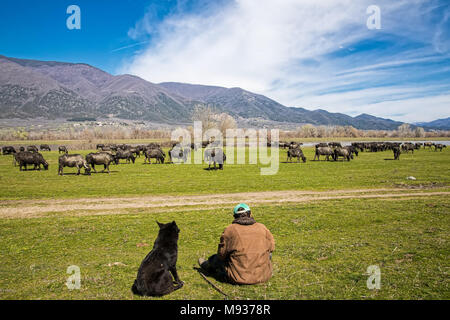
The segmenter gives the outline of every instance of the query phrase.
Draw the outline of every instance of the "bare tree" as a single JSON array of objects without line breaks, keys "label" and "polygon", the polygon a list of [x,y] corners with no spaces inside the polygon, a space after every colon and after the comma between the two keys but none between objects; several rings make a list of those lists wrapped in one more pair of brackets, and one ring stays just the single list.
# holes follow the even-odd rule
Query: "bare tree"
[{"label": "bare tree", "polygon": [[425,130],[421,127],[416,127],[414,131],[414,133],[415,137],[421,138],[419,137],[425,137]]},{"label": "bare tree", "polygon": [[195,121],[199,121],[202,123],[202,127],[204,131],[217,127],[217,123],[216,116],[217,112],[216,111],[212,106],[200,104],[194,105],[194,109],[192,113],[192,120]]}]

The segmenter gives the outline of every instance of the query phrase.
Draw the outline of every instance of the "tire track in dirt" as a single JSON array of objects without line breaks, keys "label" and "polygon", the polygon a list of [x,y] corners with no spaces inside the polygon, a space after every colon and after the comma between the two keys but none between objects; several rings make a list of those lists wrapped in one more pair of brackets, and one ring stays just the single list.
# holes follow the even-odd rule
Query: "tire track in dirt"
[{"label": "tire track in dirt", "polygon": [[146,213],[220,208],[233,206],[237,203],[245,202],[252,206],[301,203],[307,202],[344,199],[379,198],[405,198],[450,195],[450,191],[432,191],[425,189],[415,192],[396,189],[358,189],[353,190],[313,191],[300,191],[296,190],[219,194],[206,195],[160,196],[125,197],[115,198],[96,198],[45,200],[9,200],[1,202],[0,211],[0,218],[31,218],[51,216],[57,213],[72,216],[123,214],[129,213],[136,214],[136,209],[145,209]]}]

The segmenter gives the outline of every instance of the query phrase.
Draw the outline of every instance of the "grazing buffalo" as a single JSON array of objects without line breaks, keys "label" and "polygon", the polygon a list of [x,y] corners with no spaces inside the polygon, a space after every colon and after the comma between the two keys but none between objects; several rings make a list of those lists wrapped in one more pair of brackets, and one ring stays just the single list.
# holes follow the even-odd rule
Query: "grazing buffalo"
[{"label": "grazing buffalo", "polygon": [[116,144],[111,144],[108,146],[106,147],[109,147],[111,151],[117,152],[118,148]]},{"label": "grazing buffalo", "polygon": [[401,152],[400,148],[399,146],[395,146],[394,148],[393,146],[393,150],[392,148],[394,155],[394,160],[399,160],[399,159]]},{"label": "grazing buffalo", "polygon": [[416,150],[420,150],[420,149],[422,145],[421,143],[415,143],[415,145],[414,145]]},{"label": "grazing buffalo", "polygon": [[353,142],[355,143],[351,143],[351,146],[355,148],[355,149],[359,149],[360,152],[363,152],[365,148],[365,144],[363,143],[357,142]]},{"label": "grazing buffalo", "polygon": [[63,175],[63,168],[66,167],[76,167],[78,170],[77,175],[81,174],[80,173],[81,168],[85,168],[85,173],[86,175],[90,175],[90,173],[91,169],[86,161],[81,155],[77,154],[70,155],[66,153],[66,154],[63,155],[59,157],[59,164],[58,175]]},{"label": "grazing buffalo", "polygon": [[2,149],[2,154],[5,155],[15,154],[16,152],[15,148],[11,146],[4,146]]},{"label": "grazing buffalo", "polygon": [[26,170],[27,170],[27,165],[34,165],[34,169],[36,170],[36,169],[40,170],[40,166],[43,165],[44,169],[48,171],[48,164],[43,157],[42,154],[28,151],[24,151],[17,153],[14,155],[15,161],[19,163],[19,167],[21,172],[23,170],[22,167]]},{"label": "grazing buffalo", "polygon": [[423,142],[424,150],[427,146],[430,150],[434,144],[431,142],[425,142],[424,144]]},{"label": "grazing buffalo", "polygon": [[58,153],[66,153],[67,155],[68,151],[68,150],[66,146],[59,146],[58,149]]},{"label": "grazing buffalo", "polygon": [[146,148],[147,149],[161,149],[161,145],[160,145],[156,143],[149,143]]},{"label": "grazing buffalo", "polygon": [[439,149],[442,153],[442,149],[447,147],[446,145],[442,144],[434,144],[435,150],[436,151]]},{"label": "grazing buffalo", "polygon": [[216,169],[216,162],[219,166],[219,170],[223,170],[223,165],[226,160],[226,156],[224,153],[222,148],[214,147],[212,148],[207,148],[204,153],[204,161],[209,163],[208,164],[208,170],[209,168],[210,170],[212,162],[214,165],[214,169]]},{"label": "grazing buffalo", "polygon": [[328,147],[328,144],[326,143],[319,143],[315,145],[316,148],[323,147],[324,148]]},{"label": "grazing buffalo", "polygon": [[339,157],[343,157],[343,162],[346,158],[348,162],[349,161],[351,160],[349,159],[353,159],[353,155],[349,150],[345,148],[341,148],[337,147],[338,148],[334,149],[334,160],[337,161],[338,161]]},{"label": "grazing buffalo", "polygon": [[128,150],[131,146],[124,144],[119,144],[121,145],[117,145],[119,151],[120,150],[124,150],[122,151]]},{"label": "grazing buffalo", "polygon": [[337,147],[342,148],[342,147],[341,143],[337,142],[332,142],[328,143],[329,148],[330,147],[337,148]]},{"label": "grazing buffalo", "polygon": [[206,148],[209,144],[211,142],[207,141],[202,141],[201,145],[202,143],[202,148]]},{"label": "grazing buffalo", "polygon": [[97,144],[96,147],[97,150],[100,149],[104,148],[106,146],[103,144]]},{"label": "grazing buffalo", "polygon": [[177,144],[171,148],[168,153],[170,161],[173,162],[173,159],[177,159],[186,163],[191,153],[191,148],[187,146],[183,147],[178,144]]},{"label": "grazing buffalo", "polygon": [[39,151],[37,147],[38,146],[32,145],[27,147],[27,151],[31,152],[35,152],[37,153]]},{"label": "grazing buffalo", "polygon": [[285,149],[289,146],[289,143],[288,142],[280,141],[279,143],[279,147]]},{"label": "grazing buffalo", "polygon": [[115,157],[111,154],[106,152],[101,152],[97,153],[90,153],[86,156],[86,160],[87,164],[91,166],[95,173],[96,172],[95,165],[104,165],[104,170],[102,171],[103,173],[106,169],[109,174],[110,172],[109,167],[110,163],[115,161]]},{"label": "grazing buffalo", "polygon": [[43,151],[51,151],[51,149],[49,145],[45,144],[41,144],[40,146],[40,150]]},{"label": "grazing buffalo", "polygon": [[290,142],[289,146],[287,147],[290,149],[295,149],[300,148],[301,145],[303,145],[303,143]]},{"label": "grazing buffalo", "polygon": [[129,151],[134,154],[135,158],[140,157],[141,151],[142,150],[138,147],[131,147],[127,149]]},{"label": "grazing buffalo", "polygon": [[400,147],[401,143],[397,142],[385,142],[384,144],[386,148],[384,149],[389,150],[393,150],[394,147]]},{"label": "grazing buffalo", "polygon": [[413,153],[414,153],[414,148],[415,150],[414,144],[410,143],[406,143],[402,144],[401,148],[403,149],[401,150],[407,153],[410,151]]},{"label": "grazing buffalo", "polygon": [[304,163],[306,162],[306,158],[303,153],[301,149],[302,148],[289,148],[289,149],[287,152],[287,161],[291,162],[292,157],[293,158],[297,158],[298,159],[297,162],[300,162],[300,157]]},{"label": "grazing buffalo", "polygon": [[158,163],[163,164],[165,160],[165,153],[161,150],[163,149],[155,148],[153,149],[146,149],[144,152],[145,158],[144,161],[145,164],[148,159],[149,164],[151,164],[151,160],[152,158],[156,159],[156,163]]},{"label": "grazing buffalo", "polygon": [[358,152],[357,148],[351,145],[352,146],[345,146],[344,148],[348,150],[350,153],[356,155],[354,156],[358,156],[359,152]]},{"label": "grazing buffalo", "polygon": [[372,142],[370,143],[366,143],[365,146],[370,152],[374,152],[385,151],[387,147],[386,144],[379,142]]},{"label": "grazing buffalo", "polygon": [[119,164],[120,159],[126,159],[126,163],[130,163],[130,159],[134,165],[135,161],[135,157],[134,154],[130,151],[129,150],[125,150],[119,149],[115,155],[115,163],[118,164]]},{"label": "grazing buffalo", "polygon": [[331,156],[334,160],[334,151],[332,148],[328,147],[316,147],[314,160],[316,160],[316,156],[318,161],[319,159],[320,161],[320,155],[322,155],[326,156],[326,160],[329,161],[329,157]]}]

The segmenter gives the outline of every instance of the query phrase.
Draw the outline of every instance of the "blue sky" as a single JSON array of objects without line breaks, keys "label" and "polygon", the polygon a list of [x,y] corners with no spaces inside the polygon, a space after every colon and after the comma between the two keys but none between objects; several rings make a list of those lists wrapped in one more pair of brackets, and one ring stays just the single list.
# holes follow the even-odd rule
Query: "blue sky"
[{"label": "blue sky", "polygon": [[[319,1],[307,0],[229,0],[211,1],[163,0],[159,1],[129,0],[18,1],[2,0],[0,10],[0,54],[21,58],[88,63],[113,74],[132,73],[152,82],[174,81],[242,88],[266,95],[285,105],[340,112],[352,115],[366,113],[408,122],[433,120],[450,116],[450,1],[444,0],[323,0]],[[81,30],[68,30],[66,26],[67,7],[74,4],[81,8]],[[371,4],[380,7],[381,29],[369,30],[366,23],[370,15],[366,10]]]}]

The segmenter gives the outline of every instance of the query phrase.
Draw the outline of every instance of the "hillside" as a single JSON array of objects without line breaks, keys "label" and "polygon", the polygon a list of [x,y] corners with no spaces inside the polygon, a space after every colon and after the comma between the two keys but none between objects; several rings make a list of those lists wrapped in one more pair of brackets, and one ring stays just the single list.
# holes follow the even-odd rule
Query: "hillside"
[{"label": "hillside", "polygon": [[156,84],[132,75],[121,75],[115,76],[86,64],[46,61],[29,60],[5,57],[0,55],[0,118],[30,118],[43,117],[49,119],[64,119],[76,117],[91,117],[106,118],[110,117],[134,120],[142,120],[168,124],[189,123],[194,104],[202,103],[212,105],[217,109],[241,120],[251,121],[257,119],[269,122],[300,124],[310,123],[316,125],[350,125],[359,129],[393,130],[403,123],[387,119],[379,118],[364,114],[354,117],[339,113],[331,113],[324,110],[309,110],[302,108],[289,108],[265,96],[253,93],[237,87],[231,88],[172,82]]}]

